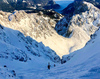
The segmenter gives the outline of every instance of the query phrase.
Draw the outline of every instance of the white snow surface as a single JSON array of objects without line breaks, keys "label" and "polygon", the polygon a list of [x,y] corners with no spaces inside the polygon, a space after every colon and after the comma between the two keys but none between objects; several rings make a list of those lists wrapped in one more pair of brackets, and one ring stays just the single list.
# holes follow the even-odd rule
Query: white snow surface
[{"label": "white snow surface", "polygon": [[[80,14],[76,14],[69,18],[71,18],[70,21],[68,17],[66,17],[62,18],[56,25],[55,30],[56,28],[57,33],[63,36],[69,38],[67,39],[73,40],[71,41],[75,43],[70,47],[69,52],[70,53],[75,51],[84,47],[86,43],[90,40],[90,36],[95,33],[95,32],[100,26],[100,10],[97,8],[92,4],[84,1],[83,4],[87,5],[88,9],[88,11],[83,12]],[[69,36],[68,37],[68,32],[71,32]]]},{"label": "white snow surface", "polygon": [[[62,64],[56,63],[56,67],[52,66],[54,65],[54,62],[52,61],[59,62],[60,62],[59,58],[53,50],[52,50],[48,47],[46,47],[41,43],[36,42],[36,41],[29,37],[25,37],[21,32],[7,28],[4,27],[0,25],[0,79],[100,79],[100,49],[99,51],[100,43],[100,30],[99,30],[93,35],[92,36],[92,38],[86,45],[83,49],[76,51],[66,56],[67,55],[63,56],[62,62],[63,60],[68,61],[64,64]],[[72,22],[70,29],[74,28],[74,29],[72,34],[68,40],[72,40],[76,42],[75,43],[70,49],[70,52],[73,52],[71,51],[75,45],[76,47],[78,43],[80,47],[81,46],[79,42],[85,42],[85,43],[90,39],[90,35],[92,34],[97,30],[100,25],[99,24],[99,11],[94,9],[92,9],[91,12],[86,12],[84,14],[83,12],[81,17],[83,17],[85,22],[83,26],[80,22],[80,15],[75,15],[78,17],[75,19],[79,18],[78,20],[71,20]],[[49,61],[51,65],[51,69],[49,70],[47,69],[47,65]],[[84,17],[86,16],[88,17],[90,17],[91,14],[94,20],[95,21],[91,21],[91,19]],[[76,22],[79,24],[75,24],[76,27],[74,27],[74,26],[74,22]],[[69,43],[73,43],[72,41],[66,41]],[[77,26],[76,25],[81,25],[81,27]],[[60,41],[60,47],[62,43]],[[94,13],[97,11],[98,13]],[[64,44],[66,44],[65,42],[64,40]],[[93,27],[90,26],[93,25]],[[92,12],[93,14],[90,13]],[[88,15],[88,13],[89,13],[89,16]],[[90,29],[93,28],[95,29]],[[73,17],[75,17],[74,15]],[[83,22],[82,20],[81,22]],[[4,24],[6,24],[5,22]],[[84,40],[81,40],[82,39]],[[84,41],[85,40],[87,41]],[[58,49],[59,51],[59,48]]]},{"label": "white snow surface", "polygon": [[[0,12],[0,24],[1,24],[6,27],[12,28],[12,29],[21,31],[25,36],[29,36],[39,42],[44,42],[42,43],[46,46],[48,46],[53,50],[62,58],[62,56],[70,53],[79,49],[83,48],[87,42],[88,41],[90,40],[90,35],[94,33],[98,28],[100,25],[100,21],[99,23],[100,17],[100,11],[96,7],[89,3],[84,2],[84,4],[86,4],[89,9],[89,11],[84,12],[81,14],[74,15],[70,21],[69,23],[66,18],[66,17],[63,18],[58,22],[56,30],[60,32],[59,33],[63,34],[64,35],[62,36],[58,34],[58,32],[57,34],[54,28],[56,24],[55,20],[50,18],[46,16],[46,17],[42,15],[40,16],[36,13],[30,13],[28,14],[23,11],[15,11],[14,13],[10,13]],[[68,31],[69,31],[73,32],[69,35],[69,38],[62,37],[64,36],[66,36],[67,33],[68,35]],[[68,23],[68,27],[66,29],[66,27]]]},{"label": "white snow surface", "polygon": [[[54,21],[56,20],[49,18],[51,17],[44,17],[42,14],[41,16],[36,13],[32,13],[28,14],[24,12],[26,11],[15,11],[14,13],[2,12],[1,10],[0,15],[0,24],[6,27],[8,27],[15,30],[19,30],[21,32],[26,36],[29,36],[39,42],[44,42],[42,43],[46,46],[48,46],[53,50],[61,57],[64,55],[65,55],[67,47],[68,48],[68,50],[71,44],[70,42],[70,44],[65,41],[68,41],[68,40],[61,36],[57,34],[53,27],[55,27],[56,22]],[[61,48],[61,43],[64,46],[62,47]],[[71,39],[70,41],[71,42]]]},{"label": "white snow surface", "polygon": [[100,45],[100,28],[93,36],[92,34],[92,39],[87,43],[85,47],[68,55],[63,56],[63,60],[66,60],[67,61],[66,64],[63,65],[66,66],[66,70],[70,70],[71,74],[68,74],[70,75],[72,74],[73,75],[75,76],[70,77],[69,78],[67,73],[69,72],[66,73],[68,78],[69,79],[100,79],[100,49],[99,51],[100,47],[99,49]]},{"label": "white snow surface", "polygon": [[[53,67],[53,62],[49,60],[51,65],[51,69],[49,71],[47,68],[47,61],[45,58],[41,57],[34,56],[29,53],[28,56],[29,57],[31,57],[31,60],[27,60],[26,62],[16,60],[12,58],[12,59],[9,57],[13,55],[9,52],[8,54],[8,58],[6,58],[7,54],[8,53],[4,53],[4,55],[1,51],[0,54],[4,56],[0,56],[0,79],[99,79],[100,77],[100,49],[99,51],[100,43],[100,30],[98,30],[93,36],[92,34],[92,39],[88,42],[84,48],[74,52],[68,55],[63,57],[63,61],[64,60],[68,61],[64,64],[56,64],[56,67]],[[3,52],[4,51],[6,47],[7,46],[9,47],[7,47],[10,51],[10,47],[12,47],[12,50],[15,51],[13,47],[11,45],[7,45],[6,43],[1,40],[0,45],[0,49],[1,47]],[[18,31],[15,32],[10,30],[9,32],[7,33],[12,32],[15,36]],[[22,55],[19,55],[20,57],[24,55],[21,52],[20,54]],[[7,28],[6,32],[8,30]],[[7,67],[4,66],[6,65]],[[14,40],[16,40],[15,38]],[[18,52],[17,54],[19,54]],[[69,56],[69,60],[68,58]]]},{"label": "white snow surface", "polygon": [[[26,78],[24,79],[28,79],[29,74],[27,74],[28,70],[29,72],[30,73],[36,70],[42,70],[42,68],[43,68],[47,69],[47,65],[49,61],[51,64],[58,63],[56,62],[60,63],[60,57],[52,50],[48,47],[45,47],[42,43],[42,42],[39,43],[34,40],[28,36],[26,37],[20,32],[16,30],[14,30],[4,27],[1,25],[0,26],[0,79],[23,79],[25,78],[21,78],[24,76]],[[27,76],[25,75],[26,73],[27,75]],[[30,78],[32,79],[31,76]]]}]

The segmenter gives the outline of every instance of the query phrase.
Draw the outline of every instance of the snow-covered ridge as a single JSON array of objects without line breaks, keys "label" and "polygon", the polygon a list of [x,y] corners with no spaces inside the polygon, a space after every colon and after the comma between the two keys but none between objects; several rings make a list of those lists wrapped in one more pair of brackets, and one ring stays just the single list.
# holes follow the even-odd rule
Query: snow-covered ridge
[{"label": "snow-covered ridge", "polygon": [[[28,13],[28,14],[24,11],[15,11],[14,13],[10,13],[2,12],[1,10],[0,15],[0,24],[6,27],[7,27],[17,30],[21,31],[25,36],[29,36],[38,41],[39,42],[41,42],[42,41],[45,46],[49,46],[51,48],[55,51],[58,52],[62,52],[57,50],[59,49],[55,49],[59,47],[60,46],[56,47],[55,47],[54,43],[56,42],[53,40],[57,38],[55,36],[59,37],[62,41],[63,39],[63,38],[59,36],[58,35],[53,28],[54,28],[54,27],[56,23],[56,21],[54,21],[58,19],[53,19],[49,18],[51,17],[45,16],[41,13],[43,12],[39,12],[39,16],[38,13]],[[54,38],[50,40],[47,40],[51,38]],[[54,14],[54,17],[58,16],[58,15],[55,16]],[[61,18],[62,16],[62,15],[60,16]],[[51,46],[53,45],[54,47]]]},{"label": "snow-covered ridge", "polygon": [[89,10],[93,8],[95,8],[97,10],[99,9],[92,4],[88,2],[84,1],[83,0],[83,4],[86,4]]},{"label": "snow-covered ridge", "polygon": [[[49,17],[44,15],[42,12],[36,13],[27,13],[23,11],[15,11],[14,13],[10,13],[0,12],[0,24],[4,25],[3,26],[11,28],[17,30],[21,31],[25,36],[29,36],[39,42],[41,42],[42,41],[45,46],[49,46],[52,49],[61,57],[64,55],[68,54],[85,46],[85,45],[90,38],[91,33],[92,34],[98,29],[99,25],[99,17],[98,19],[100,12],[99,14],[99,9],[98,9],[92,5],[93,4],[88,3],[88,5],[86,4],[82,5],[86,7],[86,11],[89,4],[90,4],[90,9],[89,7],[88,11],[82,12],[81,14],[73,15],[75,16],[68,18],[70,17],[65,17],[60,20],[56,25],[56,21],[58,19],[53,19]],[[71,38],[65,38],[59,35],[61,35],[66,36]],[[80,11],[82,7],[80,4],[81,8],[79,8],[77,7],[79,11]],[[58,35],[56,32],[57,30],[59,33]],[[56,17],[57,15],[55,14],[54,16]],[[55,32],[54,27],[56,30]],[[62,47],[61,45],[62,43]]]},{"label": "snow-covered ridge", "polygon": [[[46,46],[48,46],[56,52],[58,56],[59,55],[61,57],[66,54],[68,54],[69,48],[72,46],[73,46],[73,42],[71,42],[73,40],[70,40],[59,35],[58,35],[54,29],[55,25],[56,25],[56,21],[54,21],[58,19],[53,19],[49,17],[42,14],[42,12],[39,12],[39,14],[35,13],[28,13],[28,14],[23,11],[15,11],[14,13],[10,13],[0,12],[0,24],[4,25],[3,26],[11,28],[17,30],[21,31],[25,36],[29,36],[39,42],[44,42],[42,43]],[[55,13],[54,17],[55,15],[57,16],[59,15],[56,15]],[[59,16],[61,17],[63,16],[61,15]],[[70,41],[70,42],[66,42],[69,41]],[[62,47],[61,45],[62,43]],[[66,50],[67,48],[68,50]],[[49,11],[50,13],[50,10]]]},{"label": "snow-covered ridge", "polygon": [[[92,34],[92,38],[83,49],[77,51],[70,54],[66,56],[65,56],[64,60],[68,61],[64,64],[60,65],[60,64],[55,67],[53,67],[49,70],[47,70],[45,66],[43,69],[42,65],[48,65],[43,63],[45,62],[40,62],[44,60],[43,59],[39,59],[40,58],[39,56],[37,60],[37,58],[35,55],[33,59],[32,57],[32,62],[31,60],[24,63],[23,61],[21,64],[21,62],[14,60],[13,61],[2,58],[0,58],[0,78],[3,79],[28,79],[28,78],[32,79],[34,78],[39,79],[43,78],[44,79],[58,79],[56,78],[65,79],[99,79],[100,77],[100,49],[99,51],[100,47],[100,29],[98,29],[98,30],[93,36]],[[0,32],[1,30],[4,27],[0,27]],[[39,63],[38,64],[38,65],[35,64]],[[42,64],[39,64],[40,63]]]},{"label": "snow-covered ridge", "polygon": [[[8,28],[1,25],[0,25],[0,79],[21,79],[22,77],[25,77],[27,79],[26,77],[28,77],[33,75],[28,75],[29,74],[32,72],[32,74],[33,74],[34,71],[41,71],[41,70],[43,71],[42,68],[47,69],[47,65],[49,61],[52,66],[54,63],[60,63],[61,61],[60,57],[56,54],[56,52],[53,51],[52,49],[49,48],[49,47],[44,46],[44,44],[41,42],[39,43],[36,41],[35,40],[28,36],[26,37],[22,33],[16,30],[12,30],[13,29]],[[27,74],[27,76],[25,74]],[[32,70],[34,70],[32,71]],[[23,73],[25,73],[23,74]],[[35,72],[36,73],[36,72]],[[31,79],[32,79],[32,78]]]},{"label": "snow-covered ridge", "polygon": [[60,5],[56,4],[55,1],[51,0],[0,0],[0,6],[1,4],[0,9],[1,10],[7,12],[11,12],[15,10],[28,10],[41,9],[41,10],[44,9],[53,9],[60,8]]},{"label": "snow-covered ridge", "polygon": [[[99,51],[100,47],[100,28],[92,37],[92,38],[87,44],[84,48],[83,48],[68,55],[64,56],[62,61],[65,62],[67,62],[61,65],[59,65],[55,68],[51,69],[50,73],[47,74],[49,75],[45,78],[44,76],[44,79],[49,78],[58,79],[56,78],[63,79],[99,79],[100,77],[100,49]],[[43,74],[44,73],[40,74],[43,75]]]},{"label": "snow-covered ridge", "polygon": [[[84,47],[87,42],[90,38],[90,35],[94,33],[98,28],[100,23],[99,22],[99,16],[100,14],[99,9],[98,9],[91,4],[86,2],[85,1],[83,6],[80,5],[80,7],[86,6],[84,7],[87,8],[89,4],[89,8],[88,11],[82,12],[81,14],[73,15],[73,17],[69,18],[70,17],[65,17],[63,18],[56,24],[56,19],[53,19],[47,16],[46,16],[41,12],[38,13],[41,15],[39,15],[36,13],[28,13],[28,14],[23,11],[15,11],[14,13],[10,13],[0,12],[0,24],[2,24],[4,26],[17,30],[21,31],[25,36],[29,36],[38,41],[39,42],[41,42],[42,41],[45,46],[49,46],[52,49],[61,57],[64,55],[65,55],[81,48]],[[62,35],[64,36],[71,37],[69,38],[65,38],[61,36],[59,36]],[[61,34],[59,35],[56,32],[56,31]],[[77,7],[79,11],[80,11],[79,9],[82,9]],[[57,31],[54,30],[54,26],[56,30]],[[62,47],[61,45],[62,43]],[[56,28],[55,26],[56,25]]]},{"label": "snow-covered ridge", "polygon": [[[100,29],[97,29],[99,30],[95,32],[91,37],[92,39],[87,43],[85,47],[68,55],[63,56],[63,57],[62,61],[67,63],[63,66],[67,67],[65,68],[69,70],[66,71],[71,70],[73,71],[69,71],[72,73],[66,76],[68,77],[65,78],[70,78],[74,79],[72,78],[81,79],[99,79],[100,77],[100,65],[99,67],[100,63],[99,64],[100,60],[100,49],[99,51],[100,47]],[[70,73],[68,72],[64,74]],[[73,75],[73,77],[71,76],[69,75]],[[71,68],[73,69],[70,69]]]},{"label": "snow-covered ridge", "polygon": [[56,53],[48,47],[46,47],[41,43],[36,42],[36,41],[29,37],[27,36],[26,38],[21,32],[13,30],[12,30],[8,28],[6,28],[0,25],[0,58],[8,59],[13,60],[17,60],[21,61],[26,62],[30,60],[31,60],[30,54],[31,55],[39,57],[44,57],[51,60],[55,62],[60,62],[60,59],[58,55],[56,55]]},{"label": "snow-covered ridge", "polygon": [[76,8],[79,9],[74,11],[80,11],[82,7],[83,9],[84,7],[83,8],[84,4],[86,9],[87,6],[88,9],[86,11],[79,14],[76,14],[71,17],[67,17],[70,15],[68,15],[60,20],[56,25],[55,29],[57,32],[59,34],[65,37],[69,37],[68,38],[73,40],[74,44],[70,49],[69,52],[72,52],[85,46],[86,43],[90,40],[90,36],[95,33],[95,32],[100,26],[100,21],[99,23],[100,17],[100,10],[90,3],[84,2],[83,1],[83,5],[81,5],[78,7]]}]

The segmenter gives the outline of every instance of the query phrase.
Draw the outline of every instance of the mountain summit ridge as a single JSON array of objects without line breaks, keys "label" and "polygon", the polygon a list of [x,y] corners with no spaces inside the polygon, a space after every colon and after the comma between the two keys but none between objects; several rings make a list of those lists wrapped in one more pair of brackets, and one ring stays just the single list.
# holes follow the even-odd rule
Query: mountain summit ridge
[{"label": "mountain summit ridge", "polygon": [[64,11],[66,15],[64,18],[61,14],[51,10],[42,10],[44,9],[38,10],[23,10],[17,11],[17,10],[11,13],[10,12],[6,12],[0,11],[0,79],[99,79],[100,77],[100,28],[100,10],[92,4],[84,1],[82,2],[77,2],[78,0],[77,1],[73,3],[66,8],[68,12]]},{"label": "mountain summit ridge", "polygon": [[[55,29],[57,32],[59,34],[67,38],[72,39],[73,39],[73,41],[75,44],[70,48],[70,52],[72,52],[76,50],[75,48],[79,49],[85,46],[86,43],[90,40],[90,36],[95,33],[95,32],[100,26],[99,18],[100,16],[100,10],[92,4],[87,2],[83,1],[83,3],[77,4],[76,2],[72,3],[74,6],[68,6],[65,11],[64,13],[65,13],[66,16],[63,18],[56,24]],[[75,9],[73,11],[73,9],[75,6]],[[67,11],[69,11],[69,12],[66,12]],[[72,11],[74,12],[70,12],[71,11]]]},{"label": "mountain summit ridge", "polygon": [[[85,46],[86,42],[90,40],[90,36],[97,30],[100,24],[99,19],[100,12],[98,8],[97,8],[91,4],[86,2],[84,2],[83,5],[78,6],[75,11],[76,14],[71,14],[71,13],[66,16],[63,18],[61,17],[63,16],[51,10],[44,11],[44,13],[41,11],[38,12],[40,13],[36,13],[21,11],[16,11],[13,13],[9,13],[1,12],[0,18],[0,24],[2,24],[4,26],[17,30],[21,31],[25,36],[29,36],[38,41],[39,42],[41,42],[42,41],[45,46],[49,46],[52,49],[61,57],[64,55],[68,54]],[[48,15],[43,14],[46,13],[52,15],[53,16],[48,17]],[[81,9],[84,5],[86,9],[82,9],[84,10],[82,12]],[[6,20],[6,24],[5,22]],[[56,32],[57,30],[57,34]],[[62,43],[62,47],[61,45]],[[81,14],[78,14],[79,13]],[[59,34],[61,35],[58,35]],[[65,37],[62,37],[63,36]]]},{"label": "mountain summit ridge", "polygon": [[55,1],[51,0],[1,0],[0,3],[0,10],[8,12],[13,12],[15,10],[28,10],[41,9],[49,9],[60,8],[60,5],[56,4]]}]

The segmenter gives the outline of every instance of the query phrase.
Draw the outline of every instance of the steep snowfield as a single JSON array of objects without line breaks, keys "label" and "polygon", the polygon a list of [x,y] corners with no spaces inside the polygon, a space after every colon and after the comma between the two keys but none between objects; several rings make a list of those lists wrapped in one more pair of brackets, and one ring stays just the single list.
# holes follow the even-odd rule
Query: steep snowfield
[{"label": "steep snowfield", "polygon": [[[20,12],[18,13],[22,15],[17,16],[16,12],[12,14],[8,13],[0,12],[0,25],[1,23],[0,27],[0,79],[99,79],[100,77],[100,53],[99,49],[100,45],[100,30],[99,30],[94,34],[93,33],[99,28],[100,24],[99,19],[100,15],[99,10],[92,5],[88,3],[84,2],[84,4],[88,5],[89,11],[83,12],[82,14],[74,15],[68,25],[69,27],[66,28],[67,22],[66,18],[62,19],[63,22],[58,23],[62,26],[58,28],[65,27],[60,30],[63,36],[65,36],[69,37],[70,38],[65,38],[57,34],[51,26],[51,24],[54,28],[54,23],[57,23],[51,19],[51,23],[50,24],[50,19],[42,16],[38,16],[37,14],[27,14],[24,12]],[[59,64],[60,60],[59,56],[52,50],[48,47],[45,47],[41,42],[39,43],[32,39],[33,38],[34,38],[39,41],[41,41],[52,48],[53,49],[57,51],[60,56],[61,56],[67,53],[74,51],[76,52],[74,52],[68,55],[63,56],[63,57],[62,61],[67,63],[63,64]],[[47,70],[47,65],[49,61],[51,65],[51,70]],[[86,44],[86,45],[83,49],[76,51],[74,50],[76,50],[84,46],[85,44]],[[87,44],[85,43],[89,40],[92,33],[91,39],[92,38]],[[59,63],[56,63],[56,67],[53,66],[55,61]],[[13,28],[14,30],[7,28],[8,27]],[[42,24],[43,28],[39,25]],[[20,30],[21,32],[17,31],[15,30]],[[3,25],[7,27],[5,27],[1,26]],[[24,34],[25,35],[27,36],[25,38]],[[43,20],[43,24],[41,23]],[[24,35],[21,33],[22,31]],[[68,31],[67,36],[66,34]]]},{"label": "steep snowfield", "polygon": [[91,4],[86,2],[83,2],[83,4],[76,8],[78,9],[75,11],[79,11],[83,8],[83,5],[89,9],[87,10],[86,11],[81,13],[81,11],[80,14],[76,14],[71,17],[68,17],[68,15],[60,20],[56,25],[55,29],[57,32],[59,34],[72,40],[72,42],[74,42],[73,46],[71,47],[70,48],[69,53],[79,49],[83,47],[84,47],[88,40],[89,42],[90,38],[90,35],[93,34],[94,34],[94,33],[98,28],[99,26],[100,28],[100,10]]},{"label": "steep snowfield", "polygon": [[47,65],[49,61],[50,63],[53,64],[55,63],[53,62],[60,63],[60,57],[52,50],[48,47],[45,47],[41,42],[39,43],[34,40],[28,36],[26,38],[21,32],[14,30],[10,29],[2,26],[1,24],[0,26],[0,79],[20,79],[20,76],[24,76],[25,74],[23,75],[24,71],[27,75],[27,78],[26,79],[28,78],[28,71],[30,71],[30,73],[35,70],[42,70],[42,68],[43,68],[47,69]]},{"label": "steep snowfield", "polygon": [[[12,56],[14,55],[9,53],[11,52],[9,52],[8,55],[7,54],[7,53],[4,53],[5,55],[2,57],[3,56],[0,56],[0,79],[99,79],[100,77],[100,49],[99,51],[100,43],[100,30],[98,30],[93,36],[92,34],[92,38],[83,49],[76,51],[66,56],[65,55],[63,60],[67,60],[67,62],[66,63],[61,65],[62,64],[56,64],[56,67],[53,67],[53,64],[55,63],[51,62],[50,60],[44,60],[46,59],[42,57],[39,57],[32,55],[29,53],[28,56],[29,58],[30,56],[31,60],[27,60],[26,62],[24,61],[20,61],[10,58],[10,56]],[[7,43],[6,43],[2,41],[1,43],[0,41],[0,48],[2,47],[2,51],[7,47],[3,47],[5,44],[9,47],[9,49],[10,51],[10,46],[7,45]],[[47,65],[48,61],[50,61],[51,65],[52,65],[51,69],[49,70],[47,69]],[[16,35],[15,33],[19,31],[17,31],[15,32],[10,30],[9,32],[11,32],[15,35]],[[6,55],[8,56],[9,56],[9,58],[5,58],[3,57],[5,56],[6,57]],[[6,29],[8,30],[8,28],[3,28]],[[1,52],[0,55],[3,55],[2,54]],[[14,47],[11,46],[13,49]],[[15,53],[17,54],[16,51]],[[20,56],[22,55],[17,55]],[[1,32],[1,28],[0,30]],[[2,46],[1,45],[2,43]]]},{"label": "steep snowfield", "polygon": [[[82,46],[83,48],[89,39],[90,41],[90,35],[94,33],[98,28],[100,25],[100,21],[99,23],[100,17],[100,13],[99,9],[95,7],[91,4],[86,2],[84,2],[85,8],[88,8],[88,11],[82,12],[83,13],[73,15],[73,16],[69,21],[68,17],[65,17],[60,20],[57,24],[57,26],[55,21],[60,19],[51,19],[50,17],[46,16],[41,12],[40,11],[40,15],[37,13],[26,13],[23,11],[16,11],[13,13],[8,13],[0,11],[0,24],[6,27],[8,27],[17,30],[21,31],[25,36],[29,36],[39,42],[44,42],[42,43],[46,46],[48,46],[53,50],[61,57],[64,55],[68,54],[74,51],[82,48]],[[80,10],[82,7],[81,5],[78,9]],[[59,16],[55,14],[54,14],[55,17]],[[51,13],[50,10],[47,11]],[[55,28],[57,30],[55,31],[54,28]],[[57,31],[59,34],[56,33],[56,31]],[[62,17],[60,14],[60,18]],[[66,36],[70,38],[64,38],[67,37]],[[76,11],[78,11],[77,9]],[[61,36],[62,34],[63,36]],[[65,37],[63,37],[64,35]]]},{"label": "steep snowfield", "polygon": [[[33,74],[32,73],[29,73],[29,74],[28,78],[33,79],[33,78],[40,79],[100,79],[100,49],[99,51],[100,47],[100,30],[98,30],[92,37],[92,38],[83,49],[76,51],[66,56],[64,56],[63,60],[67,60],[68,61],[64,64],[59,64],[55,66],[57,67],[53,67],[49,70],[45,70],[45,69],[42,71],[37,71],[39,70],[35,71],[37,72],[33,71],[32,70]],[[27,77],[22,77],[25,79],[27,79]],[[31,76],[30,76],[31,74],[33,75]]]},{"label": "steep snowfield", "polygon": [[[0,14],[0,24],[4,25],[3,26],[11,28],[17,30],[21,31],[25,36],[29,36],[34,39],[38,41],[39,42],[41,42],[42,41],[45,46],[49,46],[51,48],[55,51],[56,51],[59,56],[65,55],[61,52],[65,52],[66,50],[67,45],[66,47],[65,44],[66,45],[65,41],[67,40],[65,39],[61,36],[57,34],[55,30],[52,28],[54,28],[56,23],[55,19],[51,19],[50,17],[44,17],[44,15],[41,15],[41,16],[36,13],[32,13],[28,14],[23,11],[15,11],[15,12],[11,14],[12,13],[6,13],[1,11]],[[60,42],[65,46],[65,47],[61,47],[61,44],[57,43]],[[58,50],[59,49],[61,50]]]},{"label": "steep snowfield", "polygon": [[[65,75],[66,73],[66,77],[64,78],[73,79],[100,79],[100,49],[99,51],[100,47],[100,28],[93,36],[92,34],[92,38],[86,45],[83,49],[76,51],[70,54],[63,57],[63,61],[64,60],[68,61],[63,65],[64,67],[61,68],[61,70],[62,72],[67,71],[61,75]],[[62,78],[64,77],[60,76],[58,76]],[[59,71],[58,69],[57,71]],[[65,70],[64,68],[65,67]]]},{"label": "steep snowfield", "polygon": [[[7,28],[4,27],[0,25],[0,45],[1,43],[0,47],[1,51],[0,49],[1,53],[1,59],[2,57],[5,58],[9,58],[9,55],[12,57],[10,57],[12,60],[12,58],[16,60],[22,61],[26,61],[25,62],[29,59],[28,58],[27,54],[29,53],[35,56],[41,57],[42,56],[48,57],[50,59],[55,62],[59,62],[60,60],[59,56],[58,55],[57,56],[55,52],[48,47],[45,47],[42,43],[42,42],[39,43],[34,40],[30,37],[29,36],[25,37],[21,32]],[[5,55],[7,56],[2,56]],[[21,56],[16,56],[19,55]]]},{"label": "steep snowfield", "polygon": [[[100,30],[98,30],[92,37],[92,38],[83,49],[76,51],[66,56],[64,56],[63,60],[64,60],[68,61],[64,64],[56,64],[56,67],[53,67],[53,63],[51,62],[52,67],[51,68],[49,71],[46,66],[47,66],[46,60],[44,58],[40,57],[38,57],[38,60],[36,56],[35,55],[33,59],[32,57],[32,62],[31,60],[26,62],[21,62],[14,60],[13,61],[2,58],[0,58],[1,63],[0,64],[0,78],[3,79],[10,79],[8,78],[13,79],[99,79],[100,77],[100,49],[99,51],[100,43]],[[5,66],[6,64],[7,66],[7,67]]]},{"label": "steep snowfield", "polygon": [[[0,12],[0,24],[4,25],[3,26],[11,28],[17,30],[21,31],[25,36],[29,36],[39,42],[44,42],[42,43],[46,46],[48,46],[52,49],[61,57],[69,52],[70,47],[73,46],[74,42],[73,44],[72,40],[65,38],[57,34],[55,30],[54,29],[54,28],[56,24],[55,20],[58,20],[56,19],[52,19],[49,17],[44,17],[44,15],[41,15],[41,16],[36,13],[32,13],[28,14],[23,11],[15,11],[15,12],[11,14],[11,13]],[[62,43],[62,47],[61,45]]]}]

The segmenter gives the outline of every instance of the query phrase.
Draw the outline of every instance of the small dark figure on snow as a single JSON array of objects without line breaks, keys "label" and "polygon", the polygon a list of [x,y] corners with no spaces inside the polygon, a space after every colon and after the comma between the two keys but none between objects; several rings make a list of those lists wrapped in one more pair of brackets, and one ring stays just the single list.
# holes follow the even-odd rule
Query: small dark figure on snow
[{"label": "small dark figure on snow", "polygon": [[54,63],[54,68],[56,66]]},{"label": "small dark figure on snow", "polygon": [[50,71],[50,66],[51,66],[49,62],[48,64],[48,68]]}]

